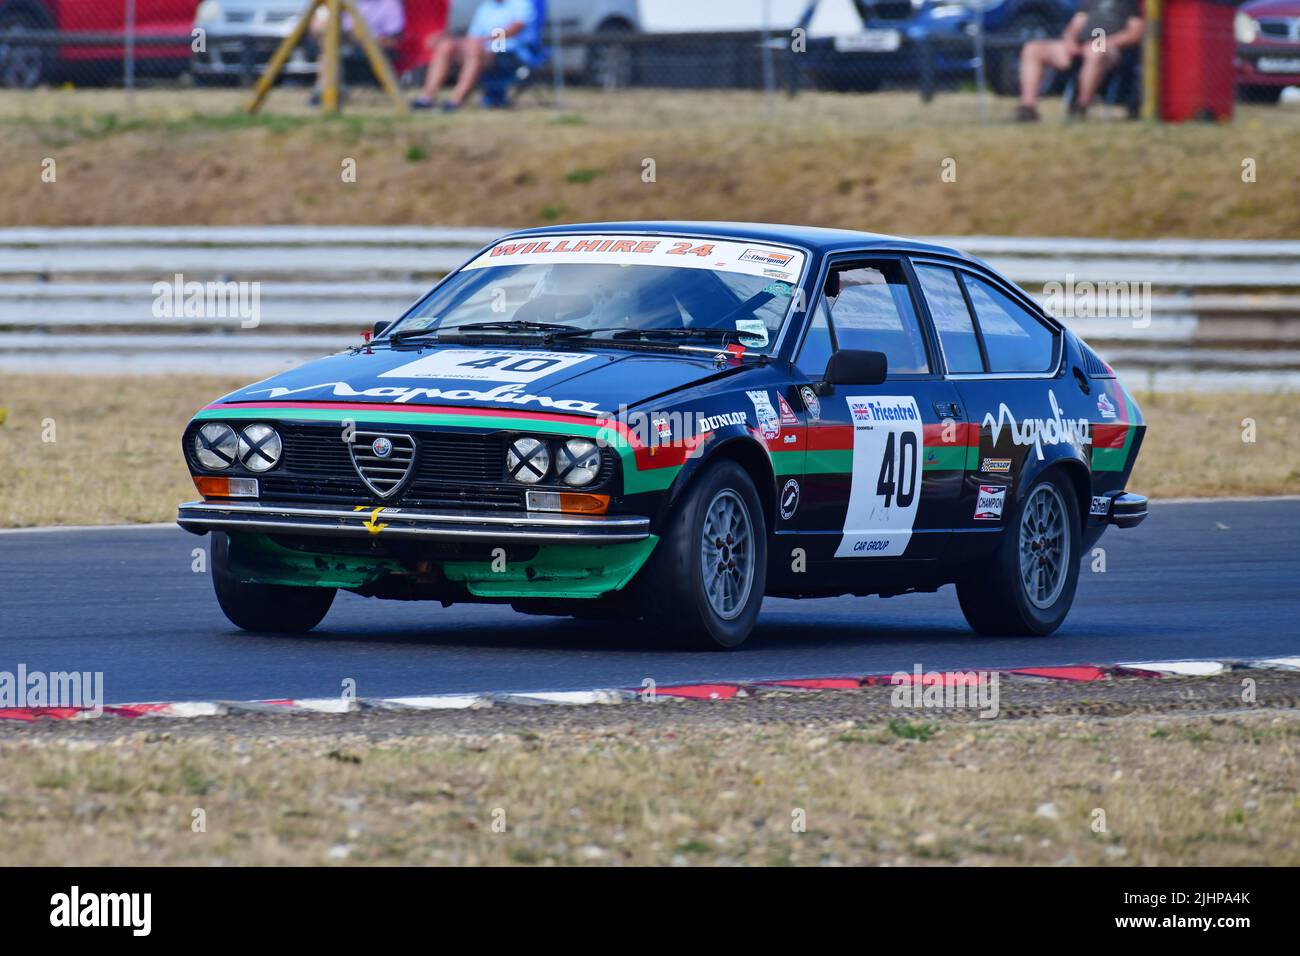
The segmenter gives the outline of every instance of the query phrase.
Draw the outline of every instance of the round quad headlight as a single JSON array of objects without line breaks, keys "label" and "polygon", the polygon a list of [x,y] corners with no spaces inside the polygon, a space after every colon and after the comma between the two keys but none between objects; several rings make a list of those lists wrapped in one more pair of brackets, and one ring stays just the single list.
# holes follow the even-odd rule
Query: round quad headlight
[{"label": "round quad headlight", "polygon": [[247,470],[256,473],[264,472],[278,464],[282,451],[281,438],[272,427],[262,424],[254,424],[245,427],[239,436],[238,459]]},{"label": "round quad headlight", "polygon": [[550,451],[544,442],[530,437],[523,437],[512,442],[506,456],[507,469],[512,478],[526,484],[536,483],[546,476],[550,468]]},{"label": "round quad headlight", "polygon": [[584,439],[571,439],[563,443],[558,452],[556,467],[558,476],[568,485],[578,487],[590,484],[598,477],[601,465],[601,458],[599,450],[595,443]]},{"label": "round quad headlight", "polygon": [[210,423],[202,426],[194,435],[194,447],[196,459],[203,468],[211,470],[223,470],[235,463],[238,450],[239,441],[233,429],[226,424]]}]

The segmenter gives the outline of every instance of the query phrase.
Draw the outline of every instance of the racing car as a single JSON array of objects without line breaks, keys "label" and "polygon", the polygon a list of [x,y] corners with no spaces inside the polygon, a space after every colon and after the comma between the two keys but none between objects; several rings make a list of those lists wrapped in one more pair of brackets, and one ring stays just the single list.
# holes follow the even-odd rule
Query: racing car
[{"label": "racing car", "polygon": [[178,524],[194,534],[212,533],[212,575],[219,606],[234,625],[256,632],[306,632],[322,621],[339,589],[374,598],[506,603],[523,612],[639,621],[667,640],[710,649],[736,648],[754,631],[764,596],[897,595],[955,585],[965,619],[981,634],[1048,635],[1062,625],[1074,598],[1081,559],[1110,525],[1131,528],[1145,519],[1148,502],[1125,488],[1146,430],[1139,407],[1106,362],[1021,290],[985,264],[948,247],[855,231],[741,223],[629,222],[546,227],[508,234],[478,252],[391,324],[379,323],[361,344],[228,394],[199,411],[182,435],[183,452],[201,499],[179,506]]}]

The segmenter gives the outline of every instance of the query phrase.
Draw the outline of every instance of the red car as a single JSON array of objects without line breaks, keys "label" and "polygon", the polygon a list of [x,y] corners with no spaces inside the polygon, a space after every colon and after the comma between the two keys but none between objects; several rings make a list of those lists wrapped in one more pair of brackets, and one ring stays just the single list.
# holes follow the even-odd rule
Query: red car
[{"label": "red car", "polygon": [[1300,85],[1300,0],[1256,0],[1243,5],[1236,14],[1234,28],[1236,42],[1235,77],[1239,98],[1265,102],[1277,102],[1285,86]]},{"label": "red car", "polygon": [[[122,35],[126,28],[125,3],[108,0],[0,0],[0,86],[29,88],[67,76],[94,81],[120,80],[126,51],[120,43],[105,45],[34,45],[23,41],[24,34],[45,31]],[[178,74],[186,68],[190,54],[190,36],[198,0],[135,0],[135,58],[140,74]],[[152,40],[175,37],[176,43],[158,44]]]}]

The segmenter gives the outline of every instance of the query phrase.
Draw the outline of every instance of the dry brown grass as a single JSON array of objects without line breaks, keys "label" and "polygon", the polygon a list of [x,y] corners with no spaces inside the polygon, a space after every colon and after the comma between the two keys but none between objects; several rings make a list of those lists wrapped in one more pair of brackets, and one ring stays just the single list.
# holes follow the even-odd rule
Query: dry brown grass
[{"label": "dry brown grass", "polygon": [[[388,737],[377,741],[350,735],[247,736],[223,731],[196,737],[136,732],[108,742],[46,735],[0,742],[0,815],[5,829],[0,864],[390,864],[873,864],[892,863],[1193,865],[1300,864],[1295,790],[1300,719],[1285,713],[975,722],[844,721],[832,724],[618,725],[596,730]],[[207,832],[192,832],[195,809],[204,810]],[[1098,810],[1104,811],[1105,832],[1093,830]],[[802,810],[806,833],[791,825]]]},{"label": "dry brown grass", "polygon": [[[1300,110],[1244,105],[1232,124],[1165,127],[1101,120],[1067,127],[1053,117],[1037,127],[1011,125],[1009,101],[994,101],[984,120],[972,94],[947,94],[925,107],[909,92],[857,95],[809,94],[780,102],[770,121],[761,94],[743,92],[571,91],[564,114],[534,106],[505,113],[472,111],[452,116],[392,116],[376,96],[360,92],[349,114],[327,121],[306,112],[301,90],[277,92],[268,115],[250,119],[237,112],[243,97],[234,91],[140,92],[133,112],[118,91],[7,93],[0,97],[0,166],[32,173],[0,179],[0,221],[10,225],[268,224],[272,223],[502,225],[626,218],[744,219],[844,226],[904,234],[976,233],[1134,237],[1181,236],[1292,238],[1300,234],[1300,179],[1293,174]],[[58,183],[40,184],[41,162],[48,157],[58,160]],[[341,182],[343,159],[357,160],[358,182]],[[1256,160],[1258,182],[1242,183],[1242,161]],[[941,182],[941,163],[956,159],[957,182]],[[642,182],[642,161],[657,163],[657,182]]]},{"label": "dry brown grass", "polygon": [[[0,527],[172,520],[176,504],[195,495],[180,453],[179,436],[196,409],[247,382],[237,380],[179,376],[124,377],[8,375],[0,383],[0,405],[7,413],[0,431]],[[1139,396],[1150,427],[1130,487],[1158,497],[1294,493],[1300,485],[1300,399],[1294,394],[1224,394],[1202,395],[1170,394]],[[1242,442],[1242,420],[1256,420],[1257,442]],[[42,441],[46,419],[53,420],[55,442]]]}]

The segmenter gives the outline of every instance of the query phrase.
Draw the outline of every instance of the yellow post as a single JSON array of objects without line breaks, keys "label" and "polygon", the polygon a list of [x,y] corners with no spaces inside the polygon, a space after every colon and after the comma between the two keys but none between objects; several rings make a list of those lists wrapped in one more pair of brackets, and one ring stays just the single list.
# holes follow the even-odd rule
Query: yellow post
[{"label": "yellow post", "polygon": [[342,4],[352,20],[352,28],[366,55],[374,74],[400,113],[407,112],[407,105],[400,92],[397,81],[387,57],[373,36],[364,20],[359,14],[352,0],[342,0]]},{"label": "yellow post", "polygon": [[328,18],[326,25],[322,61],[320,68],[324,71],[321,102],[323,113],[334,114],[338,112],[339,96],[341,28],[341,9],[340,0],[327,0]]},{"label": "yellow post", "polygon": [[1145,7],[1146,21],[1143,44],[1143,76],[1142,119],[1153,122],[1159,118],[1159,99],[1161,86],[1159,78],[1160,64],[1160,41],[1162,26],[1162,0],[1146,0]]},{"label": "yellow post", "polygon": [[327,0],[312,0],[291,32],[276,50],[260,78],[246,107],[246,111],[251,114],[257,112],[285,64],[294,50],[302,41],[317,10]]}]

